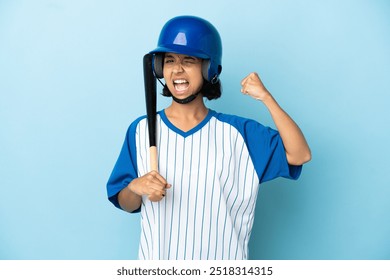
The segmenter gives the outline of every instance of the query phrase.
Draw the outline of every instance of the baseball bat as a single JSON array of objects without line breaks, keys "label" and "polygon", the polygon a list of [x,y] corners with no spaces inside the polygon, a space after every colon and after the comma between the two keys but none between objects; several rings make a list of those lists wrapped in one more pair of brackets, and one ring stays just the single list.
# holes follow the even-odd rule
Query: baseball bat
[{"label": "baseball bat", "polygon": [[144,81],[145,93],[146,108],[148,125],[149,141],[150,163],[150,167],[151,171],[158,171],[158,162],[156,140],[156,78],[154,75],[152,62],[153,58],[153,54],[146,54],[143,58]]}]

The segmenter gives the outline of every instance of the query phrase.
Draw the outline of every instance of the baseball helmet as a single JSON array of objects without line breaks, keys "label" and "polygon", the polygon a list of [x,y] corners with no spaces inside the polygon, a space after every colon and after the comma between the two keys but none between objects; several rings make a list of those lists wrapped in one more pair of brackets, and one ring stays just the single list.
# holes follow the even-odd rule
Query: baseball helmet
[{"label": "baseball helmet", "polygon": [[159,36],[157,48],[149,52],[154,55],[153,68],[157,78],[163,78],[163,63],[164,53],[170,52],[171,53],[183,54],[196,57],[203,59],[202,72],[203,78],[212,83],[218,82],[219,76],[222,70],[222,45],[220,36],[216,28],[209,22],[201,18],[193,16],[178,16],[168,21],[163,27]]}]

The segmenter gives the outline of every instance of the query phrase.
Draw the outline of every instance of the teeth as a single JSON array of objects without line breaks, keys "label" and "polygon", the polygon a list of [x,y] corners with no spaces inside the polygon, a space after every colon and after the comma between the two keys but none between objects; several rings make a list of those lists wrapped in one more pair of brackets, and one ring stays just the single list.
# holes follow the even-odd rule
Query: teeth
[{"label": "teeth", "polygon": [[184,91],[188,89],[189,84],[187,80],[183,79],[178,79],[173,81],[175,89],[178,91]]}]

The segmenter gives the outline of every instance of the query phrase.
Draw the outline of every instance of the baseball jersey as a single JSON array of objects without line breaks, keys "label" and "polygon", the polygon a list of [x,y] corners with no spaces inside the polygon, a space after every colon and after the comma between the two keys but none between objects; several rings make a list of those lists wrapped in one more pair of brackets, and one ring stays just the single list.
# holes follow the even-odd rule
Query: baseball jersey
[{"label": "baseball jersey", "polygon": [[[255,206],[260,183],[279,177],[298,179],[302,166],[288,165],[283,144],[278,132],[255,121],[237,116],[224,114],[210,110],[204,120],[191,130],[186,132],[180,130],[171,123],[163,110],[157,113],[157,141],[159,173],[173,186],[166,191],[166,195],[160,202],[152,202],[144,196],[139,210],[141,218],[141,233],[139,249],[139,259],[248,259],[248,244],[254,219]],[[113,204],[120,208],[117,197],[118,193],[134,179],[149,172],[149,147],[147,118],[144,116],[139,118],[130,125],[119,157],[107,184],[108,197]]]}]

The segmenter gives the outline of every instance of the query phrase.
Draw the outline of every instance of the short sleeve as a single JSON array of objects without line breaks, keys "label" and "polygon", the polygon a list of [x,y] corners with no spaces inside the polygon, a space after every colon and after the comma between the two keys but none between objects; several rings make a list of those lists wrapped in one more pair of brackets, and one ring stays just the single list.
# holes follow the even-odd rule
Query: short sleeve
[{"label": "short sleeve", "polygon": [[296,166],[288,164],[286,156],[286,152],[281,138],[279,132],[273,129],[251,120],[246,120],[243,124],[242,132],[257,173],[261,183],[274,179],[278,177],[282,177],[295,180],[299,178],[302,169],[302,165]]},{"label": "short sleeve", "polygon": [[220,114],[216,113],[216,117],[220,120],[225,122],[235,127],[242,136],[247,147],[256,172],[259,178],[259,183],[261,183],[280,177],[291,179],[298,179],[301,173],[302,165],[296,166],[288,164],[286,156],[286,152],[281,138],[278,131],[268,127],[264,126],[256,121],[232,115]]},{"label": "short sleeve", "polygon": [[128,129],[121,151],[111,174],[107,183],[107,191],[108,199],[117,207],[121,209],[118,200],[118,196],[119,192],[123,189],[134,179],[138,177],[137,172],[137,163],[136,150],[135,137],[138,121],[133,122]]}]

